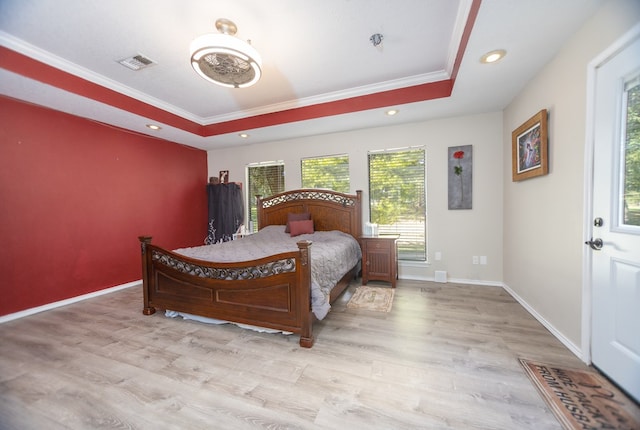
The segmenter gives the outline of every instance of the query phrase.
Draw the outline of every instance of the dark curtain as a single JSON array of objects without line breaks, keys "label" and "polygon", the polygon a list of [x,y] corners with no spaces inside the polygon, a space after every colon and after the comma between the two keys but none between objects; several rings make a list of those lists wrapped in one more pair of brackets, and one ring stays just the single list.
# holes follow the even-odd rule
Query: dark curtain
[{"label": "dark curtain", "polygon": [[208,234],[204,244],[213,244],[232,240],[233,236],[244,222],[244,206],[241,186],[235,183],[207,184],[208,202]]}]

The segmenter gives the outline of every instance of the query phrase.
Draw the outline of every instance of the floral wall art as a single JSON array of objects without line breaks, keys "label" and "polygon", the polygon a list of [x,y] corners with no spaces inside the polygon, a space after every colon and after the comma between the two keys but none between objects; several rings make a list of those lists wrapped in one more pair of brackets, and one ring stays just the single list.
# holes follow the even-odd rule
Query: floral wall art
[{"label": "floral wall art", "polygon": [[448,147],[448,209],[452,210],[461,209],[472,209],[472,145],[467,145],[463,146]]}]

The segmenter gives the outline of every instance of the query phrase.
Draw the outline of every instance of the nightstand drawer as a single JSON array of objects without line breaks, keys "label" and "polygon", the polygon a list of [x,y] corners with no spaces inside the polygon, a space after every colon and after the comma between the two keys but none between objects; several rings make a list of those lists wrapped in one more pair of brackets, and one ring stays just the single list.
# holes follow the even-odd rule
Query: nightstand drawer
[{"label": "nightstand drawer", "polygon": [[372,240],[367,240],[367,248],[370,250],[392,250],[395,245],[395,241],[375,239],[370,239]]}]

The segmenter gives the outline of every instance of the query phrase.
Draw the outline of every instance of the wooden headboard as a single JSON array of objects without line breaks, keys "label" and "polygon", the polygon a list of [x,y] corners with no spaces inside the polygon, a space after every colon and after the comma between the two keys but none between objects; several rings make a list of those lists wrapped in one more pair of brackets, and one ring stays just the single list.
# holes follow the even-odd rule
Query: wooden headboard
[{"label": "wooden headboard", "polygon": [[258,224],[260,229],[269,225],[286,225],[288,213],[300,213],[309,212],[314,223],[314,230],[322,231],[338,230],[352,235],[357,239],[362,233],[362,191],[358,190],[355,195],[345,194],[329,190],[311,189],[299,189],[285,192],[264,198],[257,196]]}]

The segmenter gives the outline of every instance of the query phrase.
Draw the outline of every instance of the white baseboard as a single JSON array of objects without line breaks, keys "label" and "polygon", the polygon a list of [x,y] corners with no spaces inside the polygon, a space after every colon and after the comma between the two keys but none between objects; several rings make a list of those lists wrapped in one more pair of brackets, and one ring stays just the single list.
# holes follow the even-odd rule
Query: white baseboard
[{"label": "white baseboard", "polygon": [[45,311],[68,305],[74,303],[114,292],[131,287],[140,285],[142,283],[141,279],[124,284],[82,295],[32,308],[6,315],[0,317],[0,323],[4,323],[10,321],[28,316]]},{"label": "white baseboard", "polygon": [[503,283],[502,282],[486,280],[463,279],[461,278],[449,278],[447,282],[454,283],[465,284],[481,286],[503,287]]},{"label": "white baseboard", "polygon": [[580,359],[584,361],[583,353],[582,350],[567,338],[550,323],[537,312],[523,299],[507,285],[503,283],[503,288],[517,301],[537,320],[555,337],[575,355]]},{"label": "white baseboard", "polygon": [[[446,283],[454,283],[474,285],[485,286],[492,286],[503,287],[503,283],[498,281],[479,280],[456,278],[447,278]],[[403,276],[398,279],[404,280],[423,281],[427,281],[441,283],[435,280],[435,276],[431,277],[409,276]]]}]

